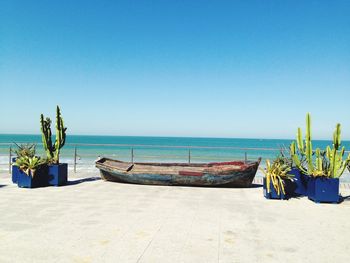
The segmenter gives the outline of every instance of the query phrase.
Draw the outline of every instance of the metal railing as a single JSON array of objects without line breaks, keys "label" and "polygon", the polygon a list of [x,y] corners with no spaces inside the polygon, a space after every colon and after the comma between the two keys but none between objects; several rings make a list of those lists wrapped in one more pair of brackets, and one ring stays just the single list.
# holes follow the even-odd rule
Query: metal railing
[{"label": "metal railing", "polygon": [[[187,160],[188,164],[194,161],[209,160],[207,159],[221,161],[236,159],[231,155],[229,154],[225,156],[195,156],[192,151],[199,150],[207,150],[226,151],[238,151],[240,155],[239,159],[244,159],[244,161],[248,161],[248,151],[261,151],[278,152],[280,148],[267,148],[245,147],[223,146],[193,146],[171,145],[155,145],[133,144],[95,144],[73,143],[67,143],[66,146],[73,152],[69,156],[74,162],[69,164],[73,165],[73,171],[76,172],[79,161],[82,157],[95,157],[95,159],[104,156],[110,156],[119,157],[119,155],[98,153],[94,154],[86,153],[83,152],[84,147],[97,147],[106,149],[108,148],[123,149],[124,153],[123,157],[125,157],[126,150],[128,150],[130,155],[129,161],[134,162],[136,157],[144,159],[162,159],[166,158]],[[146,151],[152,149],[157,149],[161,150],[168,149],[174,149],[187,151],[186,157],[182,154],[162,155],[136,154],[135,149]],[[7,154],[0,154],[0,156],[8,156],[8,163],[0,163],[0,165],[8,165],[9,172],[11,173],[12,159],[15,154],[14,147],[15,147],[14,143],[0,143],[0,147],[4,150],[7,148]],[[36,143],[36,145],[43,145],[40,143]]]}]

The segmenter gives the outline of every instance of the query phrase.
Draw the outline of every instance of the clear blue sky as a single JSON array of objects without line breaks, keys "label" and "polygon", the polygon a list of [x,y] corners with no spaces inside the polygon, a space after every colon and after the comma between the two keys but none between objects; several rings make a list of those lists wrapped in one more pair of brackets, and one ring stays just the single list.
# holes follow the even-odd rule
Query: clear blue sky
[{"label": "clear blue sky", "polygon": [[304,127],[305,112],[312,112],[315,138],[329,138],[337,121],[343,123],[343,137],[350,139],[350,1],[277,1],[221,1],[217,0],[207,1],[183,0],[163,1],[28,1],[2,0],[0,4],[0,133],[39,133],[39,114],[43,112],[53,117],[56,103],[60,105],[70,134],[152,135],[175,136],[241,137],[266,138],[293,138],[298,125]]}]

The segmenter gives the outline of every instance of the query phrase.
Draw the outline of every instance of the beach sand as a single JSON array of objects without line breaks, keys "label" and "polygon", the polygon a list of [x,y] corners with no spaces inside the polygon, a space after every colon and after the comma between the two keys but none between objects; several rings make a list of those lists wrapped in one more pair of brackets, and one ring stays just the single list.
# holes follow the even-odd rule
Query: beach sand
[{"label": "beach sand", "polygon": [[[0,173],[0,262],[192,262],[350,262],[350,198],[338,205],[324,204],[316,204],[305,198],[283,201],[265,200],[261,187],[245,189],[148,186],[106,182],[99,179],[98,170],[87,172],[81,170],[76,174],[70,172],[70,185],[62,187],[52,187],[33,189],[21,189],[11,183],[9,175]],[[350,196],[350,189],[341,188],[343,196]]]}]

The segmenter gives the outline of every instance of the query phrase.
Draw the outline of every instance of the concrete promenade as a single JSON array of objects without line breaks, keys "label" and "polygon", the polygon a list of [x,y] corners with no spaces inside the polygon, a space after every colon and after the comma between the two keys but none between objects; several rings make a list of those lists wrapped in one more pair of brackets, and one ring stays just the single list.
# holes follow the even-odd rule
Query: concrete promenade
[{"label": "concrete promenade", "polygon": [[[316,262],[350,262],[350,197],[338,205],[316,204],[304,198],[281,201],[271,201],[263,198],[262,188],[257,185],[250,189],[146,186],[105,182],[99,179],[98,171],[86,173],[82,170],[76,175],[70,174],[70,185],[63,187],[52,187],[33,189],[21,189],[11,183],[9,176],[4,173],[0,174],[0,262],[139,262]],[[342,196],[350,196],[350,188],[341,188]]]}]

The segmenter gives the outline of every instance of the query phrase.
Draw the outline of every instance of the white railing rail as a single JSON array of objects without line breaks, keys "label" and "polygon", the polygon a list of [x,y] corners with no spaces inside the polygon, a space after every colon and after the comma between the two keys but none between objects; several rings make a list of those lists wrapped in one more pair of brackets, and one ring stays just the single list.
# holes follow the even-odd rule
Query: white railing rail
[{"label": "white railing rail", "polygon": [[[84,147],[91,147],[125,149],[126,149],[130,152],[127,156],[125,151],[123,157],[129,158],[132,163],[137,158],[157,160],[159,159],[186,160],[189,164],[195,160],[200,161],[208,160],[209,159],[213,161],[223,161],[232,160],[234,156],[228,155],[224,156],[210,155],[197,155],[192,155],[193,151],[202,149],[203,150],[231,150],[239,153],[240,159],[248,160],[248,153],[256,151],[265,152],[278,153],[281,148],[251,147],[219,146],[208,146],[164,145],[140,144],[104,144],[82,143],[65,143],[71,150],[70,156],[72,157],[73,163],[68,163],[73,166],[74,171],[76,172],[77,165],[85,165],[77,161],[84,157],[94,159],[104,156],[115,157],[120,157],[120,155],[111,154],[111,150],[109,149],[109,155],[107,152],[98,154],[84,153]],[[4,157],[8,157],[8,161],[0,161],[1,166],[8,166],[9,172],[11,172],[12,160],[15,154],[14,150],[16,146],[15,143],[0,143],[0,156]],[[137,154],[137,150],[141,149],[143,150],[156,149],[180,149],[187,150],[187,153],[182,152],[182,154],[154,154],[154,152],[149,154]],[[42,143],[34,143],[37,145],[42,145]]]},{"label": "white railing rail", "polygon": [[[208,159],[219,161],[232,160],[232,157],[224,156],[193,156],[191,152],[197,149],[208,150],[232,150],[240,152],[246,162],[248,159],[248,151],[267,151],[276,152],[280,150],[279,148],[240,147],[228,146],[202,146],[168,145],[134,144],[104,144],[82,143],[66,143],[73,151],[72,157],[73,161],[72,165],[75,172],[78,164],[79,166],[78,160],[83,157],[94,157],[96,159],[102,156],[111,156],[111,154],[94,154],[79,152],[79,149],[86,147],[116,148],[131,150],[130,151],[130,161],[133,162],[135,157],[145,159],[163,159],[167,158],[176,159],[187,159],[188,163],[194,160],[199,160],[197,161]],[[167,155],[147,154],[136,154],[135,148],[144,150],[151,149],[187,149],[187,156],[176,154]],[[9,171],[11,173],[12,159],[15,154],[14,148],[17,146],[13,143],[0,143],[0,148],[3,150],[0,156],[8,156],[8,162],[4,163],[0,163],[0,165],[8,165]],[[42,143],[34,143],[37,145],[42,145]]]}]

